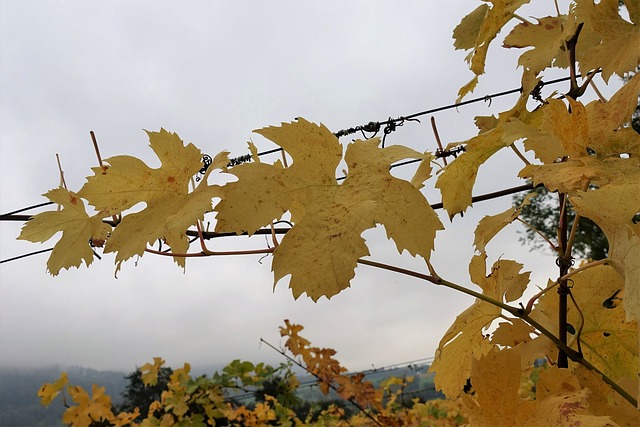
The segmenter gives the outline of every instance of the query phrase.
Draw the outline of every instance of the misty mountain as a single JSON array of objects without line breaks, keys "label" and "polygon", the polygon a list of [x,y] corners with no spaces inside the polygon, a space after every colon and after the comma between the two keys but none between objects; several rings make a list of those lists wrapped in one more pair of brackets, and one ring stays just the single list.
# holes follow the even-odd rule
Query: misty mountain
[{"label": "misty mountain", "polygon": [[121,393],[127,382],[124,377],[127,373],[114,371],[99,371],[94,369],[79,367],[65,367],[52,366],[31,369],[21,368],[0,368],[0,427],[53,427],[64,426],[61,422],[62,414],[65,410],[62,399],[55,399],[48,408],[41,405],[37,393],[43,383],[56,381],[63,371],[67,372],[70,384],[79,385],[89,391],[94,383],[105,387],[107,392],[117,404],[121,399]]}]

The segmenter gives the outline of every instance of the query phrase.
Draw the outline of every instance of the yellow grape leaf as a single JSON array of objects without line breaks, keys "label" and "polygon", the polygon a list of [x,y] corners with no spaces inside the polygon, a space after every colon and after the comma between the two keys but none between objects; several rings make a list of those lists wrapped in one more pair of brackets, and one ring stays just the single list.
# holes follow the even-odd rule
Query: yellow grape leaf
[{"label": "yellow grape leaf", "polygon": [[605,232],[609,245],[609,251],[608,258],[612,260],[612,264],[624,278],[625,299],[624,304],[628,320],[634,319],[640,322],[640,266],[637,262],[640,258],[640,225],[633,222],[634,215],[640,212],[640,162],[635,162],[634,174],[625,170],[629,179],[600,189],[581,192],[571,197],[571,201],[577,212],[593,221]]},{"label": "yellow grape leaf", "polygon": [[546,131],[543,124],[545,119],[545,108],[541,107],[536,109],[531,113],[517,119],[512,119],[505,127],[505,137],[514,140],[524,138],[524,142],[525,150],[533,152],[534,156],[545,164],[553,163],[567,155],[559,141],[554,135]]},{"label": "yellow grape leaf", "polygon": [[600,159],[612,156],[617,156],[623,153],[640,155],[640,138],[634,130],[627,125],[638,104],[638,95],[640,91],[640,73],[636,73],[628,82],[613,95],[609,101],[605,102],[597,100],[591,102],[586,106],[587,120],[589,124],[589,148],[593,150]]},{"label": "yellow grape leaf", "polygon": [[629,5],[630,16],[634,21],[630,22],[620,16],[618,0],[601,0],[600,2],[586,1],[576,2],[575,14],[579,22],[584,22],[585,27],[599,34],[602,40],[599,44],[588,49],[583,55],[577,58],[583,75],[590,71],[602,68],[602,78],[607,82],[613,73],[621,77],[626,73],[633,70],[640,65],[640,27],[638,12],[639,7],[637,1],[629,1],[624,3]]},{"label": "yellow grape leaf", "polygon": [[165,360],[160,357],[153,357],[153,364],[149,363],[145,363],[140,369],[142,375],[141,377],[144,384],[148,386],[153,386],[157,384],[158,379],[159,369],[165,364]]},{"label": "yellow grape leaf", "polygon": [[68,389],[70,396],[77,405],[69,407],[64,413],[62,419],[63,423],[72,425],[74,427],[88,427],[92,425],[94,421],[110,421],[116,419],[111,410],[111,398],[105,394],[105,388],[92,385],[92,397],[90,398],[87,392],[81,386],[70,386]]},{"label": "yellow grape leaf", "polygon": [[287,336],[288,338],[285,343],[285,347],[289,349],[294,356],[303,355],[309,351],[308,349],[311,343],[306,339],[299,335],[299,332],[305,328],[301,325],[295,324],[291,324],[289,320],[285,318],[285,326],[279,328],[281,337]]},{"label": "yellow grape leaf", "polygon": [[[568,323],[572,325],[574,331],[578,331],[582,323],[583,328],[580,336],[584,357],[606,375],[615,380],[626,377],[636,377],[640,370],[640,359],[638,355],[638,322],[625,320],[625,311],[622,304],[617,304],[618,299],[626,299],[623,279],[611,266],[599,265],[572,276],[572,292],[580,312],[569,302]],[[541,296],[531,316],[552,332],[557,333],[558,296],[554,290]],[[570,340],[576,334],[569,334]]]},{"label": "yellow grape leaf", "polygon": [[382,406],[383,395],[382,390],[375,388],[372,382],[368,381],[363,381],[365,374],[363,373],[358,373],[350,376],[342,375],[338,376],[335,381],[338,385],[338,394],[342,399],[349,400],[354,399],[361,407],[366,408],[372,406],[380,409]]},{"label": "yellow grape leaf", "polygon": [[431,153],[425,152],[424,155],[425,156],[421,161],[414,175],[411,180],[411,184],[418,189],[424,188],[424,182],[428,180],[432,175],[432,167],[431,163],[434,159],[434,157]]},{"label": "yellow grape leaf", "polygon": [[116,415],[115,419],[111,420],[112,426],[115,427],[124,427],[135,426],[134,421],[141,415],[137,406],[132,413],[127,412],[122,412]]},{"label": "yellow grape leaf", "polygon": [[[169,245],[174,253],[185,253],[190,246],[185,231],[204,217],[204,213],[212,210],[212,198],[218,196],[217,187],[208,185],[206,181],[209,173],[214,169],[226,167],[227,153],[223,152],[216,157],[198,186],[189,193],[189,185],[193,178],[203,166],[201,151],[191,143],[185,146],[177,134],[162,129],[158,132],[147,132],[150,140],[150,146],[162,163],[160,168],[152,169],[139,159],[129,156],[115,156],[105,160],[110,166],[92,168],[94,176],[88,177],[85,184],[78,194],[99,210],[114,214],[122,212],[141,202],[146,204],[145,208],[139,212],[125,215],[115,229],[105,248],[105,252],[117,252],[116,261],[119,270],[122,262],[136,255],[142,256],[148,244],[161,239]],[[174,257],[174,261],[184,269],[185,263],[184,257]]]},{"label": "yellow grape leaf", "polygon": [[[613,421],[622,427],[637,427],[640,422],[640,412],[604,382],[600,376],[581,365],[576,365],[573,370],[574,375],[578,378],[582,387],[589,389],[591,393],[589,396],[589,409],[596,415],[610,416]],[[639,379],[627,379],[617,382],[622,388],[631,393],[638,388]]]},{"label": "yellow grape leaf", "polygon": [[94,255],[91,245],[102,247],[112,229],[101,220],[106,216],[102,211],[91,218],[86,212],[84,203],[78,194],[62,188],[57,188],[43,194],[51,201],[61,206],[63,210],[45,212],[35,215],[33,219],[24,224],[18,239],[34,242],[43,242],[48,240],[58,232],[62,232],[62,236],[55,246],[47,262],[47,269],[54,276],[58,274],[61,269],[68,269],[72,267],[79,267],[83,260],[87,266],[92,263]]},{"label": "yellow grape leaf", "polygon": [[518,318],[509,318],[508,321],[502,322],[500,323],[494,332],[491,337],[491,343],[502,346],[515,347],[520,344],[526,343],[532,341],[531,335],[536,331],[531,325]]},{"label": "yellow grape leaf", "polygon": [[465,211],[472,204],[472,191],[480,166],[489,158],[501,149],[510,145],[521,137],[513,133],[505,133],[511,120],[527,114],[526,105],[529,94],[539,80],[530,72],[524,72],[522,80],[523,92],[512,109],[500,114],[494,127],[464,142],[451,144],[450,146],[465,144],[465,151],[445,167],[436,182],[435,186],[440,189],[444,208],[451,218],[457,214]]},{"label": "yellow grape leaf", "polygon": [[339,361],[332,357],[337,353],[334,349],[311,347],[308,353],[303,354],[303,360],[306,365],[307,371],[313,375],[318,379],[320,390],[325,394],[329,393],[329,386],[335,378],[339,376],[347,370],[340,365]]},{"label": "yellow grape leaf", "polygon": [[473,11],[464,17],[453,32],[454,44],[455,49],[469,50],[475,48],[483,22],[490,7],[485,3],[480,5]]},{"label": "yellow grape leaf", "polygon": [[629,121],[635,108],[640,80],[640,76],[636,75],[629,83],[622,88],[606,103],[596,101],[584,106],[580,103],[569,98],[571,112],[567,111],[561,101],[553,100],[546,107],[544,127],[548,135],[556,139],[569,157],[567,161],[542,165],[528,165],[520,171],[519,176],[533,179],[534,184],[544,183],[549,190],[573,193],[584,190],[590,183],[602,188],[618,185],[637,185],[640,181],[640,135],[627,127],[620,126]]},{"label": "yellow grape leaf", "polygon": [[330,297],[348,287],[359,258],[369,254],[361,232],[380,224],[384,225],[388,237],[394,241],[399,251],[405,250],[428,259],[432,250],[436,231],[442,229],[442,224],[425,198],[415,186],[390,174],[389,167],[393,162],[406,158],[425,159],[429,157],[403,146],[378,147],[379,139],[359,140],[347,145],[345,160],[349,169],[347,177],[341,185],[336,182],[335,173],[342,156],[342,147],[335,136],[324,126],[311,123],[301,118],[296,122],[276,127],[270,127],[256,131],[280,146],[292,157],[293,163],[286,167],[279,161],[272,165],[261,163],[247,163],[231,168],[229,172],[239,179],[222,187],[222,201],[216,206],[217,216],[216,230],[222,232],[252,233],[282,216],[285,211],[291,210],[295,224],[275,249],[272,267],[276,283],[285,276],[291,274],[290,287],[296,298],[305,293],[316,302],[322,296]]},{"label": "yellow grape leaf", "polygon": [[[470,68],[476,76],[484,74],[484,70],[487,52],[490,44],[505,24],[513,18],[516,10],[531,0],[484,0],[491,4],[491,8],[485,4],[481,5],[463,19],[453,32],[455,49],[472,50],[466,59],[470,63]],[[474,79],[460,91],[458,101],[467,93],[473,90],[478,79]]]},{"label": "yellow grape leaf", "polygon": [[[459,315],[440,341],[434,361],[430,368],[430,372],[436,372],[435,385],[450,399],[458,397],[461,393],[471,371],[473,361],[485,356],[492,347],[484,333],[484,329],[490,326],[495,319],[501,316],[502,310],[494,305],[484,301],[477,299],[475,303]],[[519,298],[529,282],[530,272],[520,273],[523,265],[510,260],[500,260],[495,263],[490,274],[486,277],[486,254],[472,257],[469,270],[472,281],[481,287],[484,295],[500,302],[508,302]]]},{"label": "yellow grape leaf", "polygon": [[42,385],[37,394],[37,395],[41,400],[41,405],[48,406],[62,390],[68,382],[67,372],[62,372],[59,379],[52,383],[47,383]]},{"label": "yellow grape leaf", "polygon": [[461,155],[446,166],[434,185],[441,190],[443,206],[451,218],[457,214],[465,211],[472,203],[472,191],[480,166],[499,150],[510,144],[503,141],[503,127],[498,127],[466,141],[465,150]]},{"label": "yellow grape leaf", "polygon": [[554,17],[545,17],[538,19],[536,23],[523,22],[516,25],[510,33],[504,38],[503,47],[508,48],[519,48],[532,47],[534,48],[522,54],[519,59],[518,64],[537,73],[551,66],[566,68],[568,64],[568,58],[564,43],[572,37],[575,32],[576,26],[575,22],[567,19],[566,14]]},{"label": "yellow grape leaf", "polygon": [[469,417],[469,424],[475,427],[514,426],[528,427],[577,425],[595,427],[614,426],[609,417],[601,417],[592,415],[588,408],[588,398],[590,391],[581,387],[578,380],[567,370],[562,370],[556,367],[541,372],[536,388],[536,400],[521,399],[518,394],[521,380],[520,355],[519,348],[499,351],[495,347],[482,359],[474,361],[471,376],[471,382],[476,393],[474,397],[467,395],[461,396]]},{"label": "yellow grape leaf", "polygon": [[522,208],[530,203],[529,200],[537,194],[533,192],[527,195],[526,195],[521,205],[517,207],[511,207],[499,214],[484,217],[479,221],[475,231],[474,245],[477,251],[485,254],[486,244],[505,227],[516,219],[519,215]]},{"label": "yellow grape leaf", "polygon": [[460,88],[458,92],[458,96],[456,100],[456,104],[460,103],[465,96],[470,93],[472,93],[477,85],[478,81],[478,76],[474,76],[471,80]]}]

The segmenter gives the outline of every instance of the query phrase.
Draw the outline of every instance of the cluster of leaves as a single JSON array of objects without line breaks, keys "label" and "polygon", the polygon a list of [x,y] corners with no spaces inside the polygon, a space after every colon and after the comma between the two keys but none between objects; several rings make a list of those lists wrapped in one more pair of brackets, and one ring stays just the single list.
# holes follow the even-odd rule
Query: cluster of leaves
[{"label": "cluster of leaves", "polygon": [[[559,228],[560,208],[557,194],[550,192],[544,187],[539,187],[534,189],[536,197],[529,199],[529,204],[523,204],[526,195],[516,195],[513,200],[515,206],[522,206],[518,220],[525,222],[529,225],[522,233],[520,239],[521,243],[531,243],[532,249],[540,249],[549,248],[549,244],[540,236],[554,236]],[[608,243],[606,237],[602,231],[594,222],[587,218],[580,218],[572,248],[572,255],[577,258],[588,260],[596,260],[606,258],[608,253]],[[568,201],[570,209],[568,209],[568,227],[572,226],[575,219],[575,212]]]},{"label": "cluster of leaves", "polygon": [[[63,416],[63,422],[73,427],[112,426],[116,427],[187,426],[258,426],[273,425],[321,427],[326,426],[454,426],[462,424],[466,419],[460,404],[442,400],[426,402],[413,401],[410,409],[400,403],[399,397],[411,378],[388,378],[377,390],[371,382],[363,380],[364,374],[344,375],[346,369],[333,357],[335,350],[311,347],[309,341],[299,335],[302,326],[286,322],[280,333],[287,338],[286,347],[308,364],[306,369],[317,378],[320,389],[327,395],[330,388],[336,390],[340,398],[354,402],[362,412],[351,416],[341,406],[331,405],[318,412],[309,411],[302,420],[297,413],[302,402],[294,395],[299,383],[288,364],[275,368],[268,365],[235,360],[210,378],[204,376],[192,378],[188,364],[174,371],[164,366],[164,359],[158,358],[144,365],[134,373],[131,388],[146,388],[145,393],[137,392],[134,400],[140,402],[140,406],[132,406],[131,396],[124,400],[129,403],[116,409],[102,387],[94,386],[91,395],[80,386],[69,385],[65,372],[57,381],[43,385],[38,394],[43,405],[48,405],[61,394],[67,409]],[[237,394],[251,389],[255,399],[253,403],[245,405],[239,403]],[[279,385],[270,394],[268,385],[274,383]],[[72,403],[67,402],[67,393]],[[143,394],[147,399],[138,399]]]},{"label": "cluster of leaves", "polygon": [[[609,100],[580,101],[597,73],[607,84],[613,75],[623,76],[640,65],[640,1],[626,0],[621,12],[618,0],[574,0],[566,12],[529,21],[516,13],[528,0],[486,0],[454,29],[455,48],[470,50],[467,60],[475,77],[459,91],[460,98],[471,92],[485,69],[487,50],[504,26],[513,19],[519,20],[502,42],[505,48],[527,48],[517,63],[523,68],[521,94],[512,108],[496,116],[476,117],[479,134],[461,143],[466,151],[447,165],[441,165],[434,185],[441,191],[443,206],[451,219],[472,206],[472,192],[480,166],[508,146],[524,164],[517,176],[561,195],[562,212],[574,211],[570,233],[565,220],[553,249],[557,252],[561,273],[546,286],[533,286],[521,263],[503,258],[492,263],[487,275],[487,246],[494,236],[520,216],[522,205],[482,219],[477,225],[469,275],[481,292],[442,279],[429,261],[437,232],[444,226],[420,190],[431,177],[435,156],[398,145],[381,148],[379,139],[357,140],[344,147],[326,127],[301,120],[256,131],[282,148],[285,156],[273,164],[262,164],[252,143],[253,162],[230,167],[226,152],[217,155],[197,186],[194,177],[203,167],[201,151],[164,130],[149,133],[152,148],[163,165],[153,170],[136,158],[120,155],[106,160],[77,194],[59,187],[45,195],[63,209],[38,215],[25,225],[19,238],[42,242],[63,231],[47,264],[52,274],[94,259],[90,243],[116,255],[117,270],[129,258],[149,252],[171,255],[184,268],[185,257],[218,255],[206,247],[202,221],[206,212],[216,211],[216,232],[254,233],[285,218],[293,225],[279,242],[273,232],[274,246],[261,251],[273,254],[272,267],[275,283],[288,276],[294,296],[330,297],[349,287],[358,263],[395,271],[477,297],[474,303],[458,317],[441,340],[432,369],[436,374],[436,384],[449,398],[462,400],[472,425],[551,425],[578,423],[593,426],[638,424],[637,398],[640,367],[638,323],[640,316],[640,223],[633,221],[640,209],[640,136],[629,127],[640,93],[640,74],[629,78]],[[330,350],[313,348],[295,338],[289,346],[327,385],[334,380],[343,393],[381,413],[375,391],[356,378],[344,377]],[[364,259],[369,253],[362,232],[382,224],[399,251],[423,258],[428,273],[414,272]],[[569,271],[575,234],[580,226],[579,217],[588,218],[602,230],[608,242],[608,255]],[[567,93],[542,98],[540,83],[547,68],[568,68],[572,81]],[[534,400],[524,400],[518,393],[521,374],[541,359],[546,359],[554,366],[540,374]],[[389,174],[390,165],[406,158],[421,161],[410,182]],[[236,180],[222,185],[211,185],[206,181],[214,169]],[[189,253],[188,232],[196,225],[200,251]],[[338,185],[335,172],[343,160],[348,170],[346,179]],[[147,246],[159,240],[171,250],[152,250]],[[93,217],[86,213],[83,199],[96,208]],[[462,393],[470,378],[475,395]],[[221,410],[214,398],[204,396],[211,401],[210,411]],[[127,212],[141,202],[147,206],[138,212]],[[527,289],[538,293],[520,302]],[[173,372],[179,385],[185,370]],[[177,389],[176,399],[185,399],[184,389]],[[188,408],[184,400],[176,408]]]}]

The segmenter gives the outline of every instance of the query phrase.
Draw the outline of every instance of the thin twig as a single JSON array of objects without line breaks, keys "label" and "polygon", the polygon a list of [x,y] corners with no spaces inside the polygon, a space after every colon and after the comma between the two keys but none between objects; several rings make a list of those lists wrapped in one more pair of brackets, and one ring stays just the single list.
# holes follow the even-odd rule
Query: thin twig
[{"label": "thin twig", "polygon": [[597,87],[595,83],[591,78],[588,82],[596,93],[600,101],[604,103],[608,102],[608,101],[602,94]]},{"label": "thin twig", "polygon": [[544,294],[558,285],[561,280],[567,280],[573,276],[581,272],[586,270],[600,265],[606,264],[611,261],[607,258],[591,262],[569,272],[530,298],[525,309],[528,314],[532,311],[533,305],[537,299],[538,299]]},{"label": "thin twig", "polygon": [[509,147],[513,150],[516,155],[524,162],[526,166],[530,165],[530,163],[526,158],[515,145],[515,143],[511,143]]},{"label": "thin twig", "polygon": [[[443,153],[444,149],[436,126],[436,122],[435,119],[432,115],[430,120],[432,127],[433,132],[438,146],[438,150]],[[447,165],[447,161],[446,157],[443,157],[443,161],[445,166]]]},{"label": "thin twig", "polygon": [[557,246],[545,235],[532,225],[527,222],[519,217],[515,218],[517,220],[528,227],[536,233],[546,241],[550,246],[555,253],[558,249]]},{"label": "thin twig", "polygon": [[578,227],[579,223],[581,217],[579,213],[576,213],[573,221],[569,236],[567,243],[567,247],[565,252],[566,256],[570,257],[573,244]]},{"label": "thin twig", "polygon": [[[316,373],[300,362],[283,351],[274,346],[262,338],[259,340],[286,358],[291,362],[295,364],[313,376],[318,380],[322,382],[322,379]],[[350,399],[346,399],[362,412],[362,413],[374,422],[377,426],[383,427],[382,424],[367,411],[356,401],[352,398],[348,398]],[[338,388],[332,383],[326,383],[334,391],[338,392]]]},{"label": "thin twig", "polygon": [[253,250],[225,251],[210,251],[194,253],[176,253],[153,250],[153,249],[146,248],[145,251],[146,252],[158,255],[186,258],[193,257],[221,256],[234,255],[243,255],[266,254],[273,253],[274,248],[259,249]]},{"label": "thin twig", "polygon": [[[67,190],[68,190],[64,176],[63,167],[62,169],[60,158],[57,152],[56,154],[56,158],[60,176],[60,186]],[[60,208],[59,206],[58,210]]]},{"label": "thin twig", "polygon": [[99,168],[103,166],[103,164],[102,160],[97,141],[94,131],[90,131],[90,134],[98,161]]},{"label": "thin twig", "polygon": [[513,314],[523,309],[518,307],[514,307],[480,293],[444,279],[440,277],[428,275],[414,271],[391,265],[386,264],[360,258],[356,261],[360,264],[367,265],[386,270],[391,271],[425,280],[437,285],[441,285],[453,289],[494,305]]},{"label": "thin twig", "polygon": [[577,344],[577,350],[580,355],[582,355],[581,338],[581,334],[584,327],[584,316],[572,292],[570,290],[569,295],[570,299],[571,297],[572,302],[578,313],[580,322],[579,327],[578,327],[574,336],[568,344],[568,346],[572,346],[574,342]]}]

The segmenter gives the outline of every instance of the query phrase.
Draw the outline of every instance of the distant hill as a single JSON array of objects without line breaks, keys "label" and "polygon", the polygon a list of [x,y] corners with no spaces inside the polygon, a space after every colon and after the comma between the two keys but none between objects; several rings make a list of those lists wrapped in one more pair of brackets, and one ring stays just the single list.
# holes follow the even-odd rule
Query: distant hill
[{"label": "distant hill", "polygon": [[[40,404],[37,392],[43,383],[55,382],[63,371],[67,372],[70,384],[79,385],[90,391],[93,383],[106,387],[106,392],[116,404],[121,403],[121,395],[127,384],[125,377],[129,372],[109,371],[100,371],[89,368],[78,367],[62,368],[57,366],[32,369],[0,368],[0,427],[62,427],[61,418],[65,409],[61,400],[55,400],[47,409]],[[408,367],[365,371],[365,379],[371,381],[377,387],[381,382],[390,377],[414,377],[414,381],[405,389],[403,397],[408,402],[415,398],[426,400],[442,397],[440,393],[436,392],[433,383],[433,376],[427,373],[428,365],[413,365]],[[311,376],[297,375],[301,384],[298,394],[302,399],[311,402],[337,398],[335,393],[324,396],[315,384],[315,379]],[[194,368],[192,373],[197,376],[204,374],[211,375],[216,369]]]},{"label": "distant hill", "polygon": [[78,367],[63,368],[57,367],[44,367],[33,369],[0,368],[0,427],[56,427],[63,426],[60,420],[65,409],[61,400],[56,400],[47,408],[41,405],[37,393],[43,383],[52,382],[58,379],[62,371],[68,372],[70,384],[79,385],[89,391],[94,383],[105,387],[107,392],[117,403],[126,385],[125,372],[107,371],[100,371],[88,368]]}]

